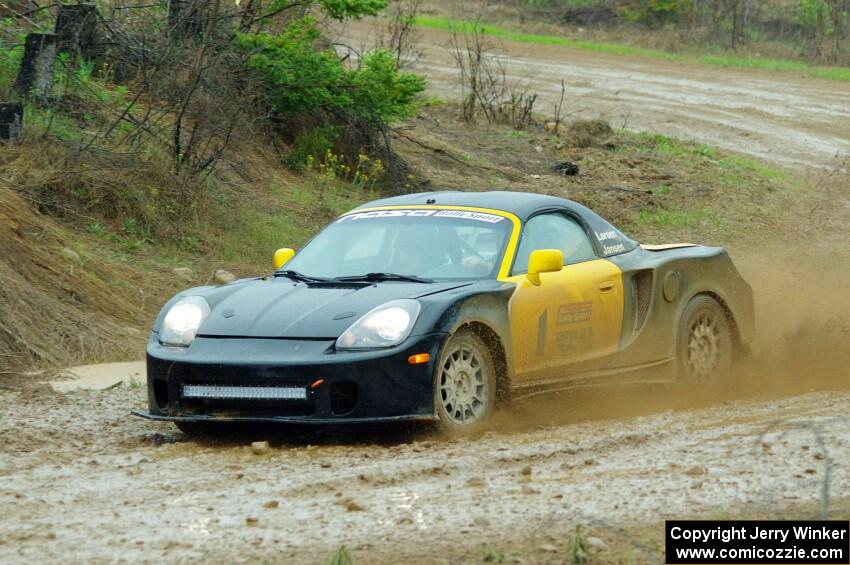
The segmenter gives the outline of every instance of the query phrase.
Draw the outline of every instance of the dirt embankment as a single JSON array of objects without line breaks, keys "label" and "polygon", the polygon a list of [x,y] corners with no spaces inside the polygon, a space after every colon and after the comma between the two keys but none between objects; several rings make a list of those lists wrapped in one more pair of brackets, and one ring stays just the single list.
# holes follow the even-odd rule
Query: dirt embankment
[{"label": "dirt embankment", "polygon": [[138,355],[140,331],[133,326],[142,326],[146,317],[142,305],[146,297],[140,294],[132,301],[110,287],[108,282],[120,279],[127,275],[97,262],[89,262],[75,250],[71,239],[63,235],[54,222],[39,215],[30,203],[17,194],[0,185],[0,315],[0,382],[15,369],[30,368],[38,364],[61,364],[73,358],[67,350],[83,350],[92,361],[105,361],[110,356]]}]

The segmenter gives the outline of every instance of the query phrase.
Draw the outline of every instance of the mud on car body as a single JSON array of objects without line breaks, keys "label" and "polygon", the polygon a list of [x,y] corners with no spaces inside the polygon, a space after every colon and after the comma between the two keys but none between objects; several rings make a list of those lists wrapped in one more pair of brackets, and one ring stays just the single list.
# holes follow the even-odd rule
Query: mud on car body
[{"label": "mud on car body", "polygon": [[474,429],[487,420],[498,403],[511,397],[573,386],[639,379],[699,382],[726,378],[735,357],[753,338],[753,294],[722,248],[683,244],[642,247],[586,207],[562,198],[514,192],[434,192],[383,199],[358,208],[336,219],[296,254],[291,248],[277,251],[273,275],[183,291],[166,304],[157,318],[147,346],[149,409],[135,414],[148,418],[174,421],[185,431],[202,431],[207,425],[232,421],[269,421],[334,423],[431,419],[450,432]]}]

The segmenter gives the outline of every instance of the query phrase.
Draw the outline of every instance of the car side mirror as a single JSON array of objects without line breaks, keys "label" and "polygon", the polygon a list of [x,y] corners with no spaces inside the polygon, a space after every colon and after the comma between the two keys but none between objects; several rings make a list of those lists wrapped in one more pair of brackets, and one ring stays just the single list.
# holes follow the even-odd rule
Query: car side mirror
[{"label": "car side mirror", "polygon": [[273,261],[275,270],[278,270],[286,264],[295,254],[295,250],[291,248],[281,248],[276,251],[274,255]]},{"label": "car side mirror", "polygon": [[564,267],[564,256],[562,251],[554,249],[544,249],[533,251],[530,256],[527,277],[534,285],[541,285],[540,274],[548,272],[558,272]]}]

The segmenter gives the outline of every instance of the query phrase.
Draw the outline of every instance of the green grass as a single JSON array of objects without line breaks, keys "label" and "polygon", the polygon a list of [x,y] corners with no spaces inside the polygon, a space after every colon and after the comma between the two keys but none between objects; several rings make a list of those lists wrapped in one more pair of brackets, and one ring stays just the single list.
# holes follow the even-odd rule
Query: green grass
[{"label": "green grass", "polygon": [[[572,47],[586,50],[627,55],[639,55],[674,59],[682,56],[659,50],[634,47],[615,44],[578,40],[555,36],[518,32],[499,26],[479,23],[478,25],[486,35],[518,42]],[[472,22],[432,16],[418,16],[415,21],[418,26],[446,31],[456,30],[462,33],[468,33],[474,30],[476,24]]]},{"label": "green grass", "polygon": [[722,168],[729,170],[744,170],[766,179],[771,180],[788,180],[789,176],[787,172],[781,169],[766,164],[759,161],[742,156],[736,155],[729,155],[717,161]]},{"label": "green grass", "polygon": [[[621,55],[638,56],[731,68],[760,69],[801,74],[826,79],[850,82],[850,68],[817,66],[803,62],[780,59],[735,55],[704,55],[672,53],[668,51],[601,42],[588,41],[548,35],[519,32],[495,25],[477,24],[486,35],[516,42],[561,46],[597,52]],[[475,29],[476,24],[472,22],[432,16],[419,16],[415,19],[418,26],[445,31],[457,30],[462,33],[469,33]]]},{"label": "green grass", "polygon": [[503,552],[485,543],[480,546],[480,552],[481,562],[488,563],[503,563],[505,560],[505,556]]},{"label": "green grass", "polygon": [[54,110],[41,108],[33,104],[26,103],[24,110],[23,131],[29,135],[36,136],[52,135],[65,142],[79,142],[83,140],[84,135],[78,124],[72,119]]},{"label": "green grass", "polygon": [[[368,190],[360,189],[339,181],[323,188],[313,175],[308,174],[303,177],[303,184],[291,188],[286,198],[300,211],[311,210],[324,212],[315,215],[300,213],[290,209],[270,209],[261,205],[232,203],[238,208],[239,223],[218,239],[221,249],[220,256],[227,261],[244,261],[256,264],[270,264],[274,251],[283,247],[299,247],[312,237],[333,218],[364,202],[375,198],[375,194]],[[272,187],[268,191],[273,194],[280,192],[280,188]]]},{"label": "green grass", "polygon": [[329,561],[329,565],[353,565],[354,563],[353,559],[348,551],[345,546],[341,546],[331,555]]},{"label": "green grass", "polygon": [[683,142],[662,134],[643,132],[632,134],[629,132],[624,132],[624,134],[633,136],[644,150],[653,150],[662,153],[682,157],[688,157],[710,159],[717,159],[717,150],[712,146],[705,144]]},{"label": "green grass", "polygon": [[785,170],[742,155],[727,154],[721,156],[715,147],[705,144],[686,142],[660,134],[644,132],[634,133],[623,131],[623,135],[629,136],[639,144],[639,149],[646,152],[654,152],[671,155],[689,160],[695,164],[708,161],[720,166],[720,175],[718,179],[724,184],[733,185],[753,176],[767,180],[790,181],[791,177]]}]

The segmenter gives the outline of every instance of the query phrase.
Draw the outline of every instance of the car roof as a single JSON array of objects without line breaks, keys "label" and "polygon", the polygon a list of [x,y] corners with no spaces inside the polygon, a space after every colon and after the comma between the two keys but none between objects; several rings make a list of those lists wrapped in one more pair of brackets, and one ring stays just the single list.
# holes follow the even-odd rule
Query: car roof
[{"label": "car roof", "polygon": [[563,198],[526,192],[500,191],[473,192],[453,191],[436,191],[403,195],[376,200],[360,206],[352,211],[393,206],[419,206],[423,205],[472,207],[503,211],[511,213],[518,217],[523,223],[536,213],[547,210],[559,209],[569,211],[583,221],[602,256],[606,257],[631,251],[637,247],[637,243],[626,236],[615,227],[590,209],[576,202]]},{"label": "car roof", "polygon": [[391,206],[435,205],[476,207],[503,211],[512,213],[524,221],[540,209],[559,208],[570,210],[586,218],[590,216],[604,220],[591,210],[574,201],[558,197],[527,192],[501,191],[471,192],[457,191],[434,191],[396,196],[373,201],[360,206],[354,210]]}]

